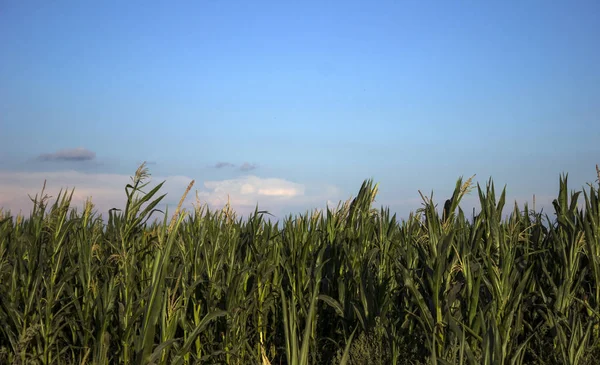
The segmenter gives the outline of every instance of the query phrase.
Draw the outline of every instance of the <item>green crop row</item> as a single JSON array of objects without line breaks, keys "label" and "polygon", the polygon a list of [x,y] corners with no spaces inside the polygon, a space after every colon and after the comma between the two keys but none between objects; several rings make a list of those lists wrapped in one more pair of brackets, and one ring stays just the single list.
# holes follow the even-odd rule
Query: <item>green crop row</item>
[{"label": "green crop row", "polygon": [[[0,364],[484,364],[593,364],[600,353],[600,186],[592,183],[581,191],[569,192],[566,175],[559,178],[559,192],[550,215],[515,205],[510,214],[504,217],[505,191],[497,195],[491,179],[484,187],[459,179],[453,194],[439,210],[431,197],[423,197],[423,208],[400,221],[385,208],[372,208],[378,187],[369,180],[364,182],[355,198],[330,209],[288,217],[277,225],[267,219],[267,212],[256,211],[245,219],[238,218],[229,206],[215,212],[200,204],[190,212],[177,208],[175,214],[157,211],[162,184],[144,193],[150,175],[143,164],[125,189],[126,209],[112,210],[104,221],[89,200],[81,211],[71,207],[72,192],[62,192],[52,203],[43,192],[33,199],[33,210],[29,217],[0,214]],[[460,208],[461,199],[471,191],[479,196],[480,212],[468,217]]]}]

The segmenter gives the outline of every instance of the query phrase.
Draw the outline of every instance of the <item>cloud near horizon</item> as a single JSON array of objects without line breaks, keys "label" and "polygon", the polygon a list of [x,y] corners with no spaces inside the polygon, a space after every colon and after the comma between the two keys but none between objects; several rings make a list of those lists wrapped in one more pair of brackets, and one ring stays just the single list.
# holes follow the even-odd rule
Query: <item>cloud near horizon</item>
[{"label": "cloud near horizon", "polygon": [[[196,202],[196,192],[201,204],[207,204],[212,209],[221,209],[229,202],[238,215],[245,216],[254,211],[257,204],[261,210],[266,210],[277,216],[325,206],[327,201],[337,201],[340,197],[340,191],[336,186],[323,185],[319,186],[302,184],[279,178],[265,178],[249,175],[233,179],[206,181],[202,183],[198,179],[184,202],[184,208],[191,210]],[[21,212],[27,216],[33,207],[30,197],[40,193],[45,180],[47,181],[45,193],[53,197],[51,201],[56,198],[60,190],[70,190],[75,188],[71,205],[80,210],[88,197],[91,197],[98,213],[104,214],[111,208],[124,208],[126,198],[124,188],[131,180],[129,175],[117,174],[85,173],[72,170],[61,172],[14,172],[0,171],[0,208],[4,211],[10,210],[14,216]],[[166,204],[172,213],[192,178],[185,176],[152,176],[150,186],[144,190],[149,190],[160,182],[166,181],[160,192],[168,194],[158,207],[163,210]]]},{"label": "cloud near horizon", "polygon": [[[229,202],[237,215],[247,217],[258,205],[258,209],[268,211],[280,220],[284,215],[300,213],[314,209],[335,208],[338,203],[354,196],[357,192],[343,192],[335,185],[293,182],[282,178],[262,178],[251,174],[231,179],[202,181],[198,179],[184,202],[184,209],[192,210],[198,196],[202,205],[206,204],[213,210],[222,208]],[[33,206],[29,196],[33,197],[40,192],[45,180],[47,180],[45,193],[53,197],[51,203],[56,198],[60,190],[70,190],[74,188],[72,206],[81,210],[87,198],[91,197],[98,213],[105,214],[111,208],[124,208],[126,198],[124,189],[125,185],[131,182],[130,175],[103,173],[88,173],[71,170],[67,171],[33,172],[0,171],[0,210],[4,212],[10,210],[14,217],[20,212],[25,215],[29,214]],[[159,194],[168,193],[158,208],[163,209],[167,206],[171,215],[192,178],[187,176],[174,175],[172,176],[152,176],[147,191],[161,182],[165,183]],[[391,210],[399,213],[401,218],[406,218],[408,213],[421,207],[422,200],[414,194],[396,194],[392,192],[383,193],[375,201],[374,207],[389,206]],[[513,209],[515,199],[521,210],[526,201],[532,208],[532,197],[508,194],[504,214],[509,214]],[[479,212],[479,203],[477,194],[472,193],[464,197],[461,206],[469,217],[474,207]],[[551,195],[536,195],[536,207],[538,211],[542,208],[552,216],[553,209],[551,203],[555,197]],[[440,210],[445,202],[442,196],[438,196],[435,200]]]},{"label": "cloud near horizon", "polygon": [[267,201],[271,202],[276,201],[282,202],[302,198],[305,194],[305,189],[304,185],[277,178],[261,178],[254,176],[246,176],[238,178],[226,180],[210,181],[203,182],[205,190],[199,192],[198,196],[205,199],[207,203],[212,206],[224,206],[229,200],[231,204],[243,207],[255,206],[256,203]]},{"label": "cloud near horizon", "polygon": [[96,153],[82,147],[72,149],[65,149],[59,150],[53,153],[45,153],[38,156],[38,160],[43,161],[88,161],[96,159]]}]

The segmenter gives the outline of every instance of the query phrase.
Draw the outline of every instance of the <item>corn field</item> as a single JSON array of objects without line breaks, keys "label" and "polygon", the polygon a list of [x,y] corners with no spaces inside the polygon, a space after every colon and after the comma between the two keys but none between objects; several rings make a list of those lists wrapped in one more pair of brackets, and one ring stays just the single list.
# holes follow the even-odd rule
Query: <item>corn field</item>
[{"label": "corn field", "polygon": [[[491,179],[485,187],[458,179],[453,195],[438,209],[433,197],[422,195],[423,207],[401,221],[386,208],[372,208],[379,186],[366,179],[355,198],[332,208],[288,217],[277,224],[268,219],[268,213],[257,210],[247,218],[238,218],[229,205],[218,211],[198,203],[189,213],[179,206],[173,215],[156,209],[165,195],[160,193],[162,183],[147,191],[150,175],[143,164],[125,189],[124,210],[112,210],[103,219],[89,200],[81,210],[71,206],[72,191],[63,191],[53,199],[42,193],[33,197],[30,217],[0,212],[0,364],[402,364],[595,364],[600,353],[600,182],[591,183],[580,191],[568,191],[567,174],[558,177],[559,191],[550,213],[537,212],[526,205],[505,210],[505,189],[497,195]],[[461,198],[470,193],[479,195],[479,213],[466,214],[460,207]]]}]

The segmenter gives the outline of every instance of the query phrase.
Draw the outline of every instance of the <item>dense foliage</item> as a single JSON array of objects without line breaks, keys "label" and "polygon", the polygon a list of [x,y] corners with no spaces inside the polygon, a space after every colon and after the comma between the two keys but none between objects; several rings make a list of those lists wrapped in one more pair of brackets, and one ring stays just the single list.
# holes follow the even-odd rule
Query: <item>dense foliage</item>
[{"label": "dense foliage", "polygon": [[[458,179],[454,193],[438,211],[431,198],[423,197],[423,208],[399,222],[387,209],[372,209],[378,186],[366,180],[355,198],[333,209],[289,217],[275,225],[259,210],[246,219],[238,219],[229,206],[215,212],[199,204],[191,214],[177,210],[170,220],[155,209],[164,196],[157,196],[162,185],[144,193],[149,175],[142,165],[126,189],[126,209],[112,210],[104,222],[89,201],[81,212],[70,207],[72,193],[61,193],[52,205],[43,193],[34,198],[30,217],[0,215],[0,364],[372,364],[592,364],[600,346],[600,202],[598,185],[591,184],[580,192],[568,192],[567,177],[562,175],[551,215],[517,206],[504,217],[505,191],[497,197],[491,180],[484,188]],[[468,218],[458,204],[470,190],[479,194],[480,210]]]}]

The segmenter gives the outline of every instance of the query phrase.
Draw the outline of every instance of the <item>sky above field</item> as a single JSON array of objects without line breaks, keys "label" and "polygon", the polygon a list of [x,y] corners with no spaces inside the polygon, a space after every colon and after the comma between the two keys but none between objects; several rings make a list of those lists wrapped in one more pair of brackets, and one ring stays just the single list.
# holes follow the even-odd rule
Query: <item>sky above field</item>
[{"label": "sky above field", "polygon": [[[228,200],[242,215],[254,209],[256,203],[277,217],[339,202],[357,193],[363,180],[372,177],[381,187],[375,206],[387,206],[402,217],[420,207],[419,189],[443,205],[459,176],[470,177],[483,184],[491,177],[499,188],[507,184],[508,201],[531,202],[534,193],[540,206],[547,206],[557,193],[559,174],[567,172],[574,190],[596,179],[595,165],[600,162],[600,1],[230,1],[4,1],[0,3],[0,207],[28,214],[32,206],[26,194],[35,195],[47,179],[47,189],[54,197],[60,188],[75,188],[75,204],[80,205],[90,194],[100,210],[124,205],[124,186],[141,161],[147,161],[154,182],[165,181],[166,202],[173,210],[191,179],[196,181],[185,207],[197,199],[218,209]],[[476,193],[466,199],[465,207],[476,203]]]}]

